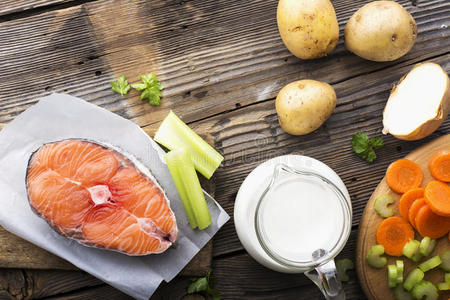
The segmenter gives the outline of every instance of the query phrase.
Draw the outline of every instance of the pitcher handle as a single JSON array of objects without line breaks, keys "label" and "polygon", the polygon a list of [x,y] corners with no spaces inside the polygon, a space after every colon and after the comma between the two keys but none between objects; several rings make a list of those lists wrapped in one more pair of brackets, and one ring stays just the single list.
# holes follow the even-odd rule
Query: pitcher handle
[{"label": "pitcher handle", "polygon": [[[305,272],[305,275],[316,284],[323,294],[326,299],[335,300],[345,300],[345,293],[343,289],[342,285],[340,281],[337,277],[337,272],[334,260],[331,260],[326,263],[319,266],[312,270]],[[321,253],[317,255],[322,256]]]}]

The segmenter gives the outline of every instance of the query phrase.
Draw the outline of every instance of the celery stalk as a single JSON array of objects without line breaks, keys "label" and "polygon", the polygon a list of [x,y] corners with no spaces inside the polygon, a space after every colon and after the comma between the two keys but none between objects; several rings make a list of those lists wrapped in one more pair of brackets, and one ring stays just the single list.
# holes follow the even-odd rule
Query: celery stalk
[{"label": "celery stalk", "polygon": [[416,299],[422,299],[424,298],[428,300],[437,300],[439,296],[438,291],[438,290],[435,285],[428,281],[422,280],[422,281],[415,285],[412,291],[412,296]]},{"label": "celery stalk", "polygon": [[439,256],[435,256],[431,258],[424,262],[419,265],[419,269],[420,269],[424,272],[426,272],[438,266],[442,263],[441,259]]},{"label": "celery stalk", "polygon": [[219,153],[192,130],[171,111],[161,124],[154,137],[154,140],[161,144],[170,150],[178,149],[183,147],[187,148],[196,170],[208,179],[210,179],[215,170],[218,168],[224,158]]},{"label": "celery stalk", "polygon": [[192,228],[206,229],[211,223],[211,218],[203,192],[201,188],[199,180],[192,161],[186,148],[180,148],[169,152],[165,155],[165,159],[184,207],[189,222]]},{"label": "celery stalk", "polygon": [[182,157],[173,152],[170,152],[165,155],[165,160],[168,167],[177,190],[183,205],[188,221],[190,225],[193,229],[198,227],[197,223],[190,200],[185,187],[185,183],[183,174],[181,174],[179,166],[185,163],[184,162]]},{"label": "celery stalk", "polygon": [[417,268],[409,272],[403,284],[404,288],[408,291],[411,291],[416,284],[420,282],[421,282],[424,277],[424,272],[423,272],[419,269]]}]

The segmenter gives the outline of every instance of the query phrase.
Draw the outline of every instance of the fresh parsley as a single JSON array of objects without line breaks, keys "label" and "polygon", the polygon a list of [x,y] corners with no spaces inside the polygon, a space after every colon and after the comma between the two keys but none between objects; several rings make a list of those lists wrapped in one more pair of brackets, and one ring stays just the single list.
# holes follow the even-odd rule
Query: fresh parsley
[{"label": "fresh parsley", "polygon": [[125,75],[121,75],[116,81],[112,81],[108,83],[112,86],[112,90],[117,93],[118,93],[123,96],[129,92],[131,88],[127,81],[125,77]]},{"label": "fresh parsley", "polygon": [[214,299],[212,300],[220,300],[220,293],[216,290],[214,288],[214,279],[210,277],[210,271],[206,276],[198,278],[193,278],[191,283],[188,288],[187,292],[188,294],[199,293],[203,293],[209,295]]},{"label": "fresh parsley", "polygon": [[352,148],[355,153],[360,157],[370,163],[374,161],[377,157],[374,149],[379,149],[385,146],[382,137],[369,138],[366,133],[360,132],[353,135],[352,140]]},{"label": "fresh parsley", "polygon": [[149,74],[140,76],[142,83],[131,84],[131,87],[141,92],[140,98],[141,100],[148,99],[150,105],[156,106],[160,105],[160,99],[162,95],[160,90],[163,90],[163,87],[159,81],[154,73]]}]

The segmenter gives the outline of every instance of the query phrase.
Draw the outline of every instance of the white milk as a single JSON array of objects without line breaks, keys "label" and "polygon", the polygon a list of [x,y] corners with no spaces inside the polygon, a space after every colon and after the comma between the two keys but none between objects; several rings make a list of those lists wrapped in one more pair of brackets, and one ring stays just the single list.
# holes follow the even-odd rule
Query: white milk
[{"label": "white milk", "polygon": [[[310,157],[295,155],[287,155],[270,159],[257,167],[249,174],[242,184],[235,201],[234,217],[237,234],[242,244],[251,256],[263,265],[276,271],[290,273],[301,273],[312,269],[307,266],[299,266],[304,262],[310,262],[314,251],[320,249],[324,249],[334,256],[341,250],[349,235],[351,226],[351,202],[345,185],[336,173],[323,163]],[[257,206],[274,173],[275,165],[284,164],[298,170],[310,171],[322,176],[331,182],[342,192],[346,208],[341,207],[342,202],[336,195],[330,185],[316,178],[308,177],[296,178],[282,174],[275,182],[265,200],[260,203],[258,222],[260,234],[267,249],[286,260],[300,262],[294,266],[279,263],[264,250],[256,231],[255,222]]]},{"label": "white milk", "polygon": [[336,194],[327,184],[320,180],[311,178],[295,179],[290,178],[276,183],[265,197],[261,204],[260,219],[261,230],[268,245],[272,251],[287,259],[299,262],[306,262],[311,261],[313,252],[319,249],[330,250],[334,247],[341,237],[344,219],[340,201]]}]

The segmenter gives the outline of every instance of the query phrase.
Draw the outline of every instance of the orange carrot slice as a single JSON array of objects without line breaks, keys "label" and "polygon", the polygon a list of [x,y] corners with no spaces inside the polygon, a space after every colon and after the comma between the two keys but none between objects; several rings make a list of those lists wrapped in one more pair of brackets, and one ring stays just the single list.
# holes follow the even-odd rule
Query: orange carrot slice
[{"label": "orange carrot slice", "polygon": [[415,188],[408,191],[402,195],[398,203],[399,212],[400,214],[405,220],[409,220],[409,210],[413,202],[418,199],[424,197],[424,189],[422,188]]},{"label": "orange carrot slice", "polygon": [[407,159],[401,159],[391,163],[387,169],[386,174],[386,181],[391,189],[398,193],[404,193],[413,188],[419,187],[422,181],[423,175],[421,170],[419,166],[415,163]]},{"label": "orange carrot slice", "polygon": [[384,219],[382,223],[378,226],[376,234],[377,243],[383,246],[386,254],[393,256],[400,256],[404,253],[402,251],[405,244],[410,240],[414,238],[414,231],[412,227],[403,218],[399,217],[390,217],[385,219]]},{"label": "orange carrot slice", "polygon": [[416,216],[415,221],[416,226],[417,230],[422,237],[428,236],[429,237],[435,239],[445,236],[449,232],[450,226],[450,218],[437,215],[432,211],[428,205],[424,205],[419,211]]},{"label": "orange carrot slice", "polygon": [[433,154],[430,159],[429,164],[429,168],[432,175],[435,179],[446,182],[450,182],[450,151],[446,150],[442,150]]},{"label": "orange carrot slice", "polygon": [[446,184],[442,182],[438,181],[432,181],[427,184],[425,191],[425,198],[427,203],[430,207],[432,211],[436,214],[447,217],[450,217],[450,187]]},{"label": "orange carrot slice", "polygon": [[425,205],[426,205],[425,198],[420,198],[416,200],[415,200],[411,206],[409,210],[408,217],[408,219],[411,224],[416,229],[415,218],[419,210]]}]

